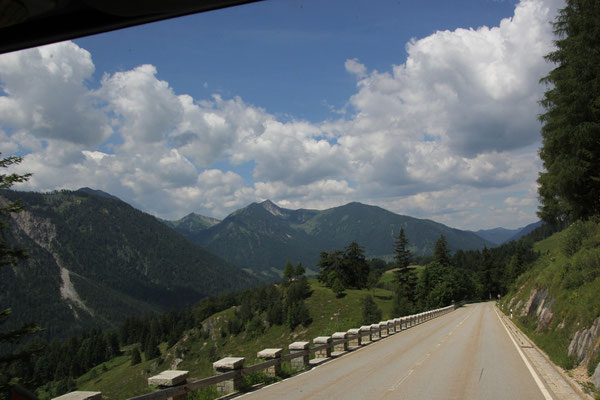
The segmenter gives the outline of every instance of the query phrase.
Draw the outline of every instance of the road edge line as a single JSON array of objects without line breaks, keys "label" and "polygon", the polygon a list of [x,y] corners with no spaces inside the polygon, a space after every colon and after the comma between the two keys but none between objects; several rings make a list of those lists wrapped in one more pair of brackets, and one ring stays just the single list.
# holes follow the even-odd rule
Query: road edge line
[{"label": "road edge line", "polygon": [[535,370],[521,350],[508,329],[502,320],[495,307],[493,307],[494,311],[496,314],[506,332],[525,364],[534,379],[535,382],[546,400],[553,400],[552,396],[546,388],[542,381]]},{"label": "road edge line", "polygon": [[[561,367],[557,366],[541,348],[526,334],[512,321],[506,316],[503,315],[506,323],[511,325],[515,330],[519,331],[528,342],[547,362],[551,366],[570,386],[579,396],[583,400],[591,400],[594,398],[592,396],[584,392],[582,388],[580,383],[573,378],[568,375]],[[500,312],[497,308],[496,311]]]}]

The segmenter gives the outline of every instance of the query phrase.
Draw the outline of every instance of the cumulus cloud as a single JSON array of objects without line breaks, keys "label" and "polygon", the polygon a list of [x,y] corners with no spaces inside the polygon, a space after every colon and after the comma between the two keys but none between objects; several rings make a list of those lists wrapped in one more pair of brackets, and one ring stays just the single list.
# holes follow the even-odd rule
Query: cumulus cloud
[{"label": "cumulus cloud", "polygon": [[[373,72],[358,81],[359,91],[350,100],[357,111],[360,124],[400,131],[404,139],[418,140],[426,134],[439,137],[444,146],[461,156],[472,157],[483,152],[512,150],[536,142],[539,138],[539,125],[536,118],[540,111],[538,103],[544,89],[537,81],[548,72],[550,67],[542,57],[552,49],[552,28],[550,22],[560,2],[525,0],[517,5],[514,17],[502,20],[499,26],[437,32],[423,39],[411,41],[406,48],[408,55],[405,63],[394,66],[392,72]],[[350,71],[359,69],[352,61]]]},{"label": "cumulus cloud", "polygon": [[167,134],[173,130],[176,124],[180,122],[183,111],[180,101],[166,82],[156,78],[157,70],[153,65],[143,65],[129,71],[119,72],[112,75],[105,75],[101,83],[101,88],[95,93],[106,102],[106,108],[118,116],[113,122],[119,129],[121,136],[125,141],[126,146],[136,146],[140,144],[159,142],[166,139]]},{"label": "cumulus cloud", "polygon": [[[316,123],[297,120],[284,121],[238,97],[198,99],[184,93],[176,93],[152,64],[104,75],[96,88],[89,86],[95,68],[90,53],[70,42],[0,56],[0,150],[27,154],[21,169],[33,172],[35,177],[22,188],[44,190],[90,186],[101,188],[159,216],[175,218],[192,211],[220,217],[249,203],[269,198],[289,208],[310,207],[325,208],[356,200],[379,205],[394,211],[465,227],[484,223],[533,219],[536,204],[534,180],[541,165],[535,154],[539,141],[538,102],[544,90],[537,81],[552,68],[542,59],[552,48],[551,18],[560,4],[557,0],[522,0],[516,7],[514,17],[502,20],[498,26],[438,32],[406,44],[406,61],[393,66],[390,71],[372,71],[356,59],[347,59],[343,68],[356,78],[356,92],[348,101],[343,118]],[[238,171],[247,164],[253,168],[247,175]]]},{"label": "cumulus cloud", "polygon": [[105,114],[100,110],[96,99],[86,85],[95,69],[90,53],[71,42],[66,42],[8,54],[0,56],[0,81],[5,95],[0,96],[0,119],[5,127],[15,130],[22,130],[39,139],[55,139],[85,145],[97,145],[109,137],[112,131]]}]

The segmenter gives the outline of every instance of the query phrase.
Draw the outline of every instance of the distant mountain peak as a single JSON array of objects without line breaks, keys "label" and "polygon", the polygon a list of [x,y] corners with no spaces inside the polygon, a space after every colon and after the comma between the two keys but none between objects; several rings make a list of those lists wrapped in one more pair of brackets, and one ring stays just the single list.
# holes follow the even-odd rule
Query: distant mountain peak
[{"label": "distant mountain peak", "polygon": [[283,209],[278,206],[270,200],[266,200],[259,204],[261,205],[269,212],[274,216],[283,217],[287,215],[283,212]]}]

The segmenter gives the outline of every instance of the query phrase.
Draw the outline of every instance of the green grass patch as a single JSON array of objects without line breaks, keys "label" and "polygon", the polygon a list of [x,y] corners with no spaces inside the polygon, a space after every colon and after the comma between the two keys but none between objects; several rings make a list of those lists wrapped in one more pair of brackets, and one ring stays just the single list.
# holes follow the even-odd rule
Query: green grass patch
[{"label": "green grass patch", "polygon": [[[576,360],[568,355],[568,346],[576,332],[589,327],[600,314],[600,241],[600,224],[594,221],[577,222],[567,229],[536,243],[533,248],[542,254],[525,273],[519,277],[503,301],[504,311],[508,313],[508,304],[512,301],[512,307],[515,311],[515,322],[540,348],[544,350],[555,363],[566,369],[572,368]],[[544,290],[548,292],[552,300],[553,319],[547,328],[539,326],[535,309],[527,316],[521,315],[522,307],[526,304],[534,290]]]},{"label": "green grass patch", "polygon": [[[369,290],[346,289],[344,297],[338,299],[332,290],[319,284],[316,279],[308,279],[313,294],[305,300],[313,322],[307,327],[299,326],[292,332],[287,325],[278,325],[267,327],[262,335],[254,338],[249,338],[245,331],[236,336],[227,334],[223,336],[220,332],[226,332],[227,323],[234,315],[234,308],[213,315],[204,322],[210,329],[209,338],[203,337],[197,328],[185,333],[186,340],[180,340],[172,349],[167,349],[167,343],[159,344],[162,355],[159,359],[143,360],[140,364],[131,367],[130,356],[126,355],[115,358],[95,368],[77,379],[78,390],[102,391],[103,397],[110,399],[122,399],[151,391],[147,384],[147,378],[171,367],[176,357],[183,355],[183,360],[176,367],[180,370],[189,370],[190,376],[189,381],[215,375],[211,364],[218,359],[229,356],[246,357],[245,365],[249,366],[261,361],[256,356],[259,351],[268,347],[281,347],[286,353],[289,344],[295,341],[310,341],[318,336],[330,335],[338,331],[346,331],[360,326],[362,317],[362,300],[367,294],[371,295],[382,311],[383,319],[389,319],[391,314],[393,293],[387,289],[377,288]],[[260,383],[272,383],[274,379],[261,372],[247,376],[247,385],[251,386]],[[219,396],[213,386],[189,395],[189,399],[213,399]],[[298,372],[290,367],[289,363],[283,363],[282,368],[283,376],[290,376]]]}]

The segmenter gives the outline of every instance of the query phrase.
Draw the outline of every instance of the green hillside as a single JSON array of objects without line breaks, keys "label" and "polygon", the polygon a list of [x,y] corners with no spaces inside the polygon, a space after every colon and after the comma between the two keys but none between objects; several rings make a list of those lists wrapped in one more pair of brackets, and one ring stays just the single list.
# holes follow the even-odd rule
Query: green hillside
[{"label": "green hillside", "polygon": [[493,244],[471,232],[454,229],[433,221],[398,215],[378,207],[354,203],[321,211],[313,210],[290,210],[278,207],[269,200],[259,204],[255,203],[233,213],[216,225],[186,235],[194,241],[239,267],[248,268],[266,276],[276,276],[272,269],[281,270],[288,260],[293,263],[302,262],[307,268],[313,268],[318,261],[320,252],[343,248],[353,241],[360,243],[365,249],[367,257],[391,258],[395,238],[402,227],[410,239],[410,249],[414,255],[431,255],[435,243],[441,235],[445,236],[451,250],[462,250],[481,249],[484,245],[493,246]]},{"label": "green hillside", "polygon": [[[306,300],[312,322],[306,327],[301,325],[291,331],[287,325],[271,325],[259,335],[253,336],[247,329],[236,335],[228,332],[228,322],[235,318],[235,312],[239,307],[233,307],[217,313],[204,320],[201,325],[184,332],[178,342],[169,348],[165,341],[160,346],[162,355],[158,359],[146,360],[142,354],[142,363],[132,366],[130,355],[122,355],[100,365],[75,380],[78,390],[101,391],[104,397],[110,399],[122,399],[126,397],[148,392],[147,378],[163,370],[171,368],[176,358],[181,360],[177,365],[177,369],[190,370],[190,379],[199,378],[213,375],[212,361],[227,356],[241,356],[246,358],[246,366],[257,362],[256,352],[268,347],[280,347],[285,348],[294,341],[305,340],[309,341],[318,336],[329,335],[337,331],[344,331],[361,325],[362,311],[361,302],[364,296],[371,294],[383,313],[383,319],[390,318],[392,305],[392,292],[383,289],[363,290],[346,290],[346,296],[339,298],[329,289],[310,279],[311,294]],[[123,349],[126,351],[131,349],[131,345]],[[45,397],[42,390],[40,394]]]},{"label": "green hillside", "polygon": [[600,223],[593,221],[574,223],[567,229],[537,243],[534,248],[542,254],[528,271],[519,277],[501,303],[506,313],[512,308],[515,321],[550,357],[556,363],[564,368],[569,369],[579,366],[588,368],[590,374],[594,372],[600,358],[600,336],[592,332],[587,343],[582,342],[578,347],[574,340],[576,334],[590,328],[600,316],[600,257]]},{"label": "green hillside", "polygon": [[160,312],[189,305],[205,297],[254,285],[257,281],[244,272],[186,239],[152,217],[119,200],[82,191],[45,194],[26,192],[2,191],[2,197],[11,200],[19,199],[25,210],[7,221],[6,239],[10,245],[26,249],[30,257],[15,268],[0,268],[0,305],[12,308],[14,317],[8,320],[9,327],[19,326],[22,322],[35,321],[44,328],[44,337],[66,337],[91,327],[110,327],[121,323],[127,316]]}]

